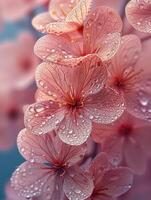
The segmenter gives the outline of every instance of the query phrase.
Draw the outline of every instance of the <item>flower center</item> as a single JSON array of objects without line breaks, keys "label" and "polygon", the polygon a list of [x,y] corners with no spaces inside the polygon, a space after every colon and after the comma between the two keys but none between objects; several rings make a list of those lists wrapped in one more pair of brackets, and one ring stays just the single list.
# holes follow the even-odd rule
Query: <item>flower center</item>
[{"label": "flower center", "polygon": [[60,176],[64,176],[64,175],[66,172],[65,166],[63,165],[54,165],[54,167],[53,167],[56,173]]},{"label": "flower center", "polygon": [[16,108],[12,108],[8,111],[7,115],[10,120],[14,120],[18,119],[19,115],[19,113],[17,109]]},{"label": "flower center", "polygon": [[75,110],[73,109],[78,109],[82,108],[84,103],[83,102],[81,99],[72,99],[71,101],[67,103],[67,106],[72,109]]},{"label": "flower center", "polygon": [[31,68],[31,66],[32,64],[30,59],[25,59],[21,61],[21,67],[24,72],[28,72]]},{"label": "flower center", "polygon": [[128,136],[131,134],[132,134],[133,128],[131,124],[122,124],[119,129],[119,134],[127,137]]},{"label": "flower center", "polygon": [[135,69],[131,67],[127,68],[126,68],[121,71],[116,75],[116,73],[113,69],[113,73],[112,71],[110,75],[111,77],[111,78],[109,82],[109,84],[117,89],[117,90],[125,92],[130,92],[132,90],[137,88],[137,84],[139,81],[141,77],[140,75],[142,71],[143,70],[135,71],[137,70],[133,70]]}]

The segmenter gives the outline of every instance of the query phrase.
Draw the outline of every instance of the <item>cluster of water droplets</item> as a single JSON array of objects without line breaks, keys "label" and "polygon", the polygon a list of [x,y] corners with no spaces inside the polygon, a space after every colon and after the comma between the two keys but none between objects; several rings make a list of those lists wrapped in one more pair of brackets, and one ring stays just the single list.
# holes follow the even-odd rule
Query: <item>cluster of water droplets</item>
[{"label": "cluster of water droplets", "polygon": [[17,169],[13,175],[13,178],[12,176],[11,180],[13,183],[13,187],[18,190],[18,187],[20,187],[18,195],[23,197],[28,198],[35,197],[41,195],[43,186],[44,186],[44,182],[43,181],[39,179],[37,180],[32,184],[29,184],[27,187],[26,185],[28,177],[32,176],[33,174],[33,166],[30,164],[24,166],[22,165],[19,167]]},{"label": "cluster of water droplets", "polygon": [[67,122],[67,124],[65,123],[61,123],[61,126],[60,124],[58,132],[61,140],[66,143],[72,145],[80,145],[84,143],[86,141],[90,134],[92,129],[90,120],[86,119],[83,115],[80,115],[79,118],[73,120],[71,124]]},{"label": "cluster of water droplets", "polygon": [[57,112],[57,110],[54,110],[53,105],[54,102],[53,101],[49,101],[49,103],[39,103],[29,106],[27,116],[25,119],[26,127],[32,130],[32,133],[41,135],[55,129],[62,120],[64,117],[64,113],[63,111]]},{"label": "cluster of water droplets", "polygon": [[[93,188],[93,181],[87,177],[86,177],[83,175],[81,175],[81,183],[84,184],[84,188],[83,186],[79,184],[79,185],[77,184],[79,181],[76,182],[76,173],[75,175],[73,174],[74,175],[70,174],[71,178],[66,179],[64,186],[64,189],[65,193],[69,200],[80,200],[78,199],[82,200],[86,199],[91,195]],[[74,178],[74,182],[73,180]]]}]

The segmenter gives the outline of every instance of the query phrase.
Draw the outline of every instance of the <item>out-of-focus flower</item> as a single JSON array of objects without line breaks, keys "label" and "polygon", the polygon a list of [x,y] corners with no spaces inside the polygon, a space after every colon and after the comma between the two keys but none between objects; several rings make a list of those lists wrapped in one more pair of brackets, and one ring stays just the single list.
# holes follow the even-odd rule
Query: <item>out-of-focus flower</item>
[{"label": "out-of-focus flower", "polygon": [[9,92],[16,89],[24,89],[29,86],[34,79],[34,77],[35,69],[38,64],[38,59],[34,56],[33,51],[34,41],[35,43],[34,37],[29,33],[22,33],[18,38],[16,41],[5,42],[0,45],[0,92],[3,93]]},{"label": "out-of-focus flower", "polygon": [[86,149],[86,145],[84,144],[81,146],[70,146],[63,143],[61,141],[54,133],[50,133],[46,135],[38,136],[32,134],[23,129],[19,134],[17,142],[20,153],[28,160],[18,167],[18,169],[13,173],[12,180],[11,178],[13,188],[17,191],[19,195],[28,198],[39,196],[43,199],[47,199],[58,200],[62,199],[65,193],[69,200],[77,199],[82,200],[88,198],[91,194],[93,190],[93,181],[89,173],[83,171],[77,164],[83,157],[85,153]]},{"label": "out-of-focus flower", "polygon": [[37,7],[41,5],[43,5],[49,0],[29,0],[31,1],[25,0],[7,0],[3,1],[0,1],[0,11],[3,21],[15,21],[19,20],[28,14]]},{"label": "out-of-focus flower", "polygon": [[46,12],[38,15],[34,18],[32,23],[35,28],[39,31],[45,33],[50,33],[61,34],[66,32],[70,32],[74,31],[78,29],[82,26],[83,22],[88,14],[90,10],[92,2],[92,0],[51,0],[49,7],[49,12]]},{"label": "out-of-focus flower", "polygon": [[[142,48],[141,43],[138,37],[134,35],[125,35],[127,36],[123,36],[122,41],[120,48],[118,52],[111,61],[109,66],[108,69],[109,74],[108,83],[110,86],[115,88],[120,93],[124,94],[128,112],[129,112],[135,116],[143,119],[150,120],[151,114],[150,110],[151,108],[151,104],[150,100],[151,96],[151,92],[149,84],[150,84],[150,74],[151,76],[150,66],[148,66],[149,54],[150,49],[149,51],[150,46],[147,45],[147,46],[143,44],[143,48]],[[149,41],[146,43],[149,44]]]},{"label": "out-of-focus flower", "polygon": [[125,193],[131,188],[133,180],[133,176],[131,170],[125,167],[120,167],[112,168],[110,164],[106,155],[107,154],[101,153],[96,156],[96,157],[92,162],[89,170],[93,177],[94,181],[94,189],[92,195],[86,200],[112,200],[120,196]]},{"label": "out-of-focus flower", "polygon": [[133,27],[138,30],[142,32],[151,33],[151,0],[132,0],[127,4],[126,9],[126,15],[128,20]]},{"label": "out-of-focus flower", "polygon": [[144,172],[146,168],[146,163],[149,156],[151,156],[151,145],[150,147],[151,139],[151,135],[150,133],[151,129],[151,125],[145,121],[138,119],[127,113],[124,114],[124,115],[113,124],[109,126],[101,126],[95,125],[94,127],[93,136],[92,136],[96,142],[98,142],[102,143],[102,150],[108,154],[109,155],[109,159],[113,165],[117,165],[124,161],[126,162],[127,166],[133,169],[134,173],[139,174],[145,173]]},{"label": "out-of-focus flower", "polygon": [[43,60],[50,62],[72,65],[73,63],[78,62],[88,55],[91,54],[96,54],[104,61],[111,59],[115,55],[119,48],[121,39],[120,34],[122,27],[122,22],[119,16],[115,11],[110,8],[101,6],[103,7],[98,7],[95,11],[91,12],[85,20],[82,32],[83,34],[76,37],[74,34],[70,35],[66,34],[59,36],[51,34],[47,35],[43,37],[38,40],[35,46],[35,54]]},{"label": "out-of-focus flower", "polygon": [[146,173],[142,176],[135,176],[133,186],[129,192],[128,192],[124,195],[120,197],[120,200],[150,200],[151,192],[151,171],[150,173],[151,162],[149,162]]},{"label": "out-of-focus flower", "polygon": [[3,95],[2,93],[0,96],[0,120],[0,150],[7,150],[11,148],[15,143],[17,134],[20,129],[23,128],[23,107],[25,104],[29,104],[33,102],[34,96],[34,90],[32,89],[28,89],[20,92],[14,92],[11,94]]},{"label": "out-of-focus flower", "polygon": [[107,6],[112,8],[119,12],[120,12],[120,11],[122,7],[122,5],[124,2],[120,0],[113,0],[115,1],[111,0],[93,0],[93,4],[92,5],[94,8],[100,6]]},{"label": "out-of-focus flower", "polygon": [[32,133],[37,134],[44,134],[54,129],[57,129],[57,133],[63,142],[73,145],[79,145],[85,142],[90,135],[91,131],[92,122],[106,124],[110,123],[114,121],[121,116],[125,108],[123,101],[123,97],[110,88],[105,86],[107,75],[106,69],[100,58],[94,55],[90,55],[81,61],[78,65],[71,67],[56,64],[42,63],[37,69],[36,73],[36,77],[37,83],[39,90],[37,97],[38,102],[27,107],[25,113],[25,125]]}]

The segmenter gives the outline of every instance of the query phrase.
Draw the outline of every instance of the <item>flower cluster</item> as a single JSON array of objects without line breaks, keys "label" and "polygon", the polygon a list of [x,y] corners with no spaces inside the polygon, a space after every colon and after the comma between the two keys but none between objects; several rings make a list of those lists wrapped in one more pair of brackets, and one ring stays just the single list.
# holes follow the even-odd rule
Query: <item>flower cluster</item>
[{"label": "flower cluster", "polygon": [[[24,119],[25,129],[21,130],[18,136],[17,143],[20,152],[26,161],[18,167],[11,177],[11,185],[21,198],[36,200],[108,200],[115,199],[125,193],[131,188],[133,181],[133,174],[140,174],[144,173],[147,161],[151,154],[151,136],[150,132],[151,128],[150,122],[151,118],[151,88],[150,68],[143,62],[148,53],[148,49],[139,37],[132,32],[129,34],[124,34],[123,21],[117,12],[111,8],[101,4],[100,5],[94,0],[51,0],[49,6],[49,12],[42,13],[35,17],[32,22],[33,26],[39,31],[46,34],[37,41],[34,48],[35,53],[43,62],[36,68],[35,77],[38,89],[35,95],[35,102],[24,107]],[[128,21],[139,31],[151,33],[151,0],[131,0],[126,7],[126,13]]]}]

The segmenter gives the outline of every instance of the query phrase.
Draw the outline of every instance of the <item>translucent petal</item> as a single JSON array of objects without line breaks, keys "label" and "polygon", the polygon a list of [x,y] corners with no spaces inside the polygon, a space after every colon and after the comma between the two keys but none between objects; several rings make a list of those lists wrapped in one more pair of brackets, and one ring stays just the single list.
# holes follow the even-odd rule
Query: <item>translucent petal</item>
[{"label": "translucent petal", "polygon": [[[69,98],[70,94],[72,94],[74,98],[75,97],[79,97],[86,96],[90,94],[94,94],[102,89],[106,81],[107,76],[107,72],[105,67],[101,60],[97,56],[93,55],[88,55],[90,56],[85,57],[81,62],[73,67],[68,67],[61,65],[45,63],[41,64],[37,69],[36,74],[36,78],[38,87],[46,94],[51,97],[58,98],[65,101]],[[75,80],[75,74],[77,78]]]},{"label": "translucent petal", "polygon": [[[34,50],[35,54],[43,60],[50,62],[73,65],[72,60],[78,57],[80,57],[80,46],[81,40],[72,42],[72,39],[66,34],[59,36],[51,34],[49,34],[39,39],[36,44],[34,48]],[[75,62],[74,63],[75,65]]]},{"label": "translucent petal", "polygon": [[106,124],[112,123],[113,122],[117,120],[123,113],[125,109],[123,97],[117,93],[113,90],[109,88],[103,88],[100,92],[94,95],[89,96],[86,101],[85,106],[85,111],[87,114],[88,118],[97,123]]},{"label": "translucent petal", "polygon": [[[102,6],[95,9],[87,18],[84,24],[84,29],[83,33],[84,37],[84,53],[96,53],[102,50],[102,54],[106,52],[108,52],[105,54],[112,53],[107,51],[107,47],[109,48],[112,46],[117,47],[118,43],[119,34],[111,35],[114,33],[120,33],[122,28],[122,22],[120,18],[116,12],[110,8]],[[113,35],[115,39],[116,37],[116,42],[115,40],[114,45],[109,43],[109,39],[113,38],[112,37]],[[105,44],[104,40],[104,37],[106,42]],[[105,52],[103,52],[103,47],[104,49]],[[102,46],[105,45],[105,47]],[[103,41],[103,45],[102,43]]]},{"label": "translucent petal", "polygon": [[123,69],[129,68],[130,67],[134,67],[136,63],[137,62],[141,52],[141,42],[139,38],[135,35],[130,34],[122,37],[121,44],[119,49],[116,55],[112,58],[111,63],[111,69],[108,69],[112,72],[113,70],[114,76],[116,76],[122,73]]},{"label": "translucent petal", "polygon": [[80,0],[77,4],[68,14],[66,18],[67,23],[68,22],[72,22],[82,25],[88,14],[91,8],[92,4],[92,0]]},{"label": "translucent petal", "polygon": [[19,134],[17,140],[18,149],[25,159],[31,162],[32,163],[46,163],[51,162],[52,164],[55,160],[56,155],[56,151],[54,149],[54,144],[53,146],[54,138],[53,133],[45,134],[47,135],[38,136],[33,134],[29,132],[25,129],[23,129]]},{"label": "translucent petal", "polygon": [[107,195],[114,197],[117,197],[125,193],[131,188],[133,181],[133,175],[130,169],[123,167],[118,167],[120,168],[111,169],[105,173],[105,174],[102,180],[102,187],[106,188],[105,189],[104,193]]},{"label": "translucent petal", "polygon": [[87,199],[92,193],[94,187],[92,178],[91,177],[88,173],[84,172],[77,166],[73,168],[70,168],[68,172],[68,173],[65,178],[64,184],[63,186],[65,194],[68,198],[70,200],[76,200],[74,199],[82,200]]},{"label": "translucent petal", "polygon": [[43,102],[40,102],[27,106],[25,112],[24,120],[26,128],[33,133],[38,135],[47,133],[47,132],[51,131],[56,128],[59,123],[63,120],[64,116],[64,110],[60,109],[59,105],[56,103],[52,101],[47,101]]},{"label": "translucent petal", "polygon": [[127,4],[126,9],[126,15],[129,22],[133,27],[139,31],[149,33],[151,33],[151,1],[149,0],[132,0]]},{"label": "translucent petal", "polygon": [[57,131],[61,140],[66,143],[70,145],[80,145],[84,143],[87,140],[91,133],[91,129],[92,127],[91,122],[89,119],[85,118],[84,114],[73,113],[69,113],[68,115],[67,113],[64,119],[60,124],[60,125]]},{"label": "translucent petal", "polygon": [[54,187],[55,181],[54,183],[55,175],[54,177],[54,172],[52,171],[46,166],[42,164],[33,163],[27,162],[25,162],[17,168],[17,169],[13,174],[11,180],[12,185],[15,190],[17,191],[19,196],[22,196],[28,198],[39,196],[43,193],[41,192],[46,192],[46,190],[49,190],[49,194],[52,194]]}]

